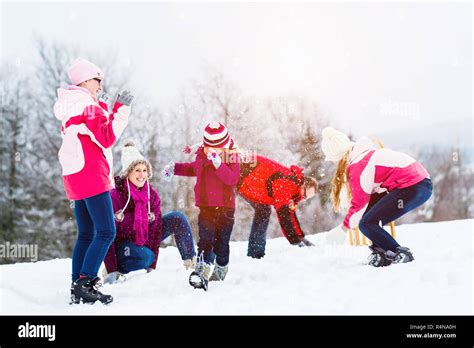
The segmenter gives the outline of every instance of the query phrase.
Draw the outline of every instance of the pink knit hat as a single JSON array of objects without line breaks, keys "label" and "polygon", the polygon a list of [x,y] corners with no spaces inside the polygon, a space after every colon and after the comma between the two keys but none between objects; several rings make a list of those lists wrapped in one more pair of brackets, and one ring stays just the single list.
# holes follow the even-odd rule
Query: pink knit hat
[{"label": "pink knit hat", "polygon": [[223,148],[229,148],[231,138],[226,127],[222,123],[218,122],[210,122],[205,128],[203,136],[203,145],[208,147]]},{"label": "pink knit hat", "polygon": [[87,60],[82,58],[78,58],[69,66],[68,71],[68,76],[72,84],[77,85],[87,80],[95,78],[102,80],[104,78],[104,74],[102,70],[94,64]]}]

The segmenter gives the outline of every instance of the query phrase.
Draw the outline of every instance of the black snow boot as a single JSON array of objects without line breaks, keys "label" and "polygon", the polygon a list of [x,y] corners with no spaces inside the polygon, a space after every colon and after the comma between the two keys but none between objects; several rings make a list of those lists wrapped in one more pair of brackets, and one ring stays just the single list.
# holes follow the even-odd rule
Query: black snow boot
[{"label": "black snow boot", "polygon": [[98,301],[104,304],[110,304],[113,300],[113,296],[109,295],[102,294],[98,289],[101,285],[99,276],[92,279],[90,278],[85,278],[79,279],[74,282],[74,287],[72,296],[74,296],[76,303],[84,303],[93,304]]},{"label": "black snow boot", "polygon": [[387,252],[388,257],[392,260],[393,263],[407,263],[413,261],[414,259],[413,255],[410,249],[406,247],[400,246],[396,248],[396,252],[395,253],[391,252]]},{"label": "black snow boot", "polygon": [[372,254],[367,258],[369,258],[369,262],[368,264],[375,267],[380,267],[389,266],[392,262],[392,261],[387,255],[385,251],[381,248],[376,246],[370,245],[369,248],[372,252]]},{"label": "black snow boot", "polygon": [[70,304],[79,304],[80,302],[80,300],[76,298],[76,296],[74,294],[74,288],[76,284],[76,282],[72,282],[70,288]]}]

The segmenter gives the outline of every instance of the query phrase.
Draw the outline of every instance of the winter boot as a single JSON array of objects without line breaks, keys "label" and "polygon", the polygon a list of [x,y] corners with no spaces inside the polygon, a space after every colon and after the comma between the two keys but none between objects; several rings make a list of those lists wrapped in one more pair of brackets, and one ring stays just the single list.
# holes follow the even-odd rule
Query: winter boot
[{"label": "winter boot", "polygon": [[104,304],[108,304],[113,301],[113,297],[110,295],[105,295],[98,291],[98,288],[102,286],[99,282],[100,278],[96,277],[92,279],[90,278],[85,278],[79,279],[74,283],[73,296],[75,297],[76,303],[83,303],[94,304],[97,300]]},{"label": "winter boot", "polygon": [[392,262],[392,260],[387,256],[386,252],[382,248],[371,245],[370,244],[369,248],[372,252],[372,254],[367,258],[369,258],[369,262],[368,264],[375,267],[380,267],[389,266]]},{"label": "winter boot", "polygon": [[194,271],[190,274],[189,281],[190,285],[194,287],[195,288],[201,288],[207,291],[208,287],[208,283],[210,272],[210,265],[203,261],[202,253],[197,263]]},{"label": "winter boot", "polygon": [[222,281],[224,280],[228,270],[228,265],[224,266],[221,266],[216,263],[212,274],[209,280],[210,281]]},{"label": "winter boot", "polygon": [[388,251],[387,252],[388,257],[392,260],[393,263],[405,263],[413,261],[414,259],[413,255],[410,249],[406,247],[400,246],[396,248],[396,252]]},{"label": "winter boot", "polygon": [[76,296],[74,294],[74,288],[76,284],[76,282],[72,282],[70,288],[70,303],[68,304],[79,304],[80,302],[80,300],[76,298]]}]

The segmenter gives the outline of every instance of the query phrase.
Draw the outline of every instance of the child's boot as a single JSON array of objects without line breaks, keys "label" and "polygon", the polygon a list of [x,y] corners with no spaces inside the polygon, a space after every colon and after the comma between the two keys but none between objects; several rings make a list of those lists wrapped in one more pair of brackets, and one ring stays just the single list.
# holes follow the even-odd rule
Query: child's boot
[{"label": "child's boot", "polygon": [[209,280],[210,281],[222,281],[224,280],[228,270],[228,265],[225,266],[221,266],[217,264],[217,262],[216,261],[215,266],[213,272]]},{"label": "child's boot", "polygon": [[190,285],[194,287],[195,288],[201,288],[207,291],[208,287],[208,283],[210,272],[210,265],[205,262],[204,261],[202,257],[200,257],[197,263],[194,271],[190,274],[189,281]]}]

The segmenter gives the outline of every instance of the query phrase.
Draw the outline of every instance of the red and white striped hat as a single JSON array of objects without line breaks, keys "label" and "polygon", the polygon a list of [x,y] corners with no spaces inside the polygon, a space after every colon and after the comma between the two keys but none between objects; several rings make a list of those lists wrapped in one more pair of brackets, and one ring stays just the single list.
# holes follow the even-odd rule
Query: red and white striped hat
[{"label": "red and white striped hat", "polygon": [[207,147],[222,148],[229,148],[231,138],[226,127],[222,123],[218,122],[211,122],[205,127],[203,137],[203,145]]}]

